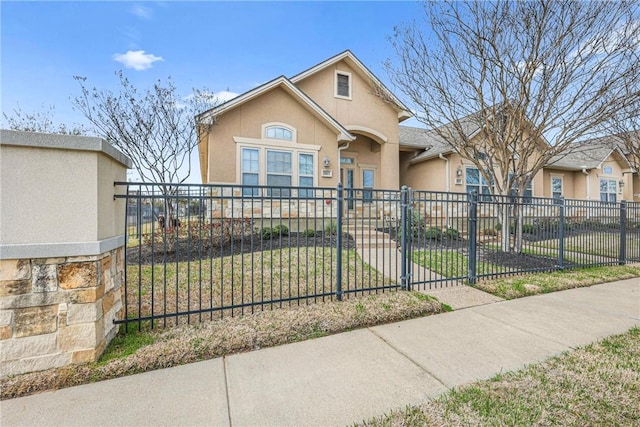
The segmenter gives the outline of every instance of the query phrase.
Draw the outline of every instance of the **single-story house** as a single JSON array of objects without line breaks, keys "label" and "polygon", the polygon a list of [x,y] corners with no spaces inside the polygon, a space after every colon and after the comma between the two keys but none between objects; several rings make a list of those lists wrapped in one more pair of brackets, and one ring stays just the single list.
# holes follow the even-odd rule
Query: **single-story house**
[{"label": "single-story house", "polygon": [[[201,135],[198,147],[202,182],[209,184],[234,184],[276,186],[333,187],[340,181],[348,188],[370,188],[396,190],[403,184],[416,189],[452,192],[487,191],[487,185],[471,162],[464,159],[432,131],[400,125],[412,115],[408,108],[348,49],[292,77],[280,76],[199,115],[197,121],[217,123]],[[536,197],[563,197],[606,201],[633,200],[638,175],[623,152],[603,138],[575,144],[567,153],[552,159],[534,178],[526,194]],[[472,138],[480,134],[477,123],[461,119],[462,129]],[[258,190],[244,189],[248,194]],[[545,141],[541,141],[540,149],[544,149]]]}]

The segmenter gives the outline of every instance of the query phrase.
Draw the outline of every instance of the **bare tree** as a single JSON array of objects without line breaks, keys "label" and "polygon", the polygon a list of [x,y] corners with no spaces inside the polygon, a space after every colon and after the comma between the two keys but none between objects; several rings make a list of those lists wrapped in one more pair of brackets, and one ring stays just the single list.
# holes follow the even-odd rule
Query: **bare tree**
[{"label": "bare tree", "polygon": [[215,123],[199,123],[196,127],[195,114],[211,107],[214,101],[207,91],[196,91],[195,95],[185,98],[179,97],[175,86],[170,78],[164,83],[159,80],[149,89],[139,92],[120,70],[117,74],[120,84],[118,92],[88,88],[84,77],[74,77],[81,86],[81,95],[72,99],[72,103],[89,121],[96,129],[97,134],[104,138],[130,158],[142,181],[165,184],[159,187],[165,198],[166,211],[172,218],[176,203],[167,202],[176,194],[179,184],[184,182],[191,173],[191,154],[198,144],[200,132],[205,132]]},{"label": "bare tree", "polygon": [[[460,2],[451,0],[424,3],[424,22],[416,22],[397,28],[392,40],[398,60],[386,63],[392,81],[412,102],[417,118],[455,151],[475,165],[496,194],[507,195],[514,191],[521,197],[535,175],[555,156],[561,155],[576,141],[593,136],[621,107],[638,102],[640,91],[629,94],[628,87],[637,88],[640,81],[640,67],[633,61],[640,42],[637,2],[592,2],[537,0],[527,1]],[[520,232],[514,248],[521,251]],[[508,227],[504,226],[504,241],[508,242]]]},{"label": "bare tree", "polygon": [[90,130],[80,124],[67,125],[62,123],[58,124],[54,123],[55,110],[55,106],[51,105],[46,110],[33,112],[26,112],[19,105],[12,109],[11,113],[3,112],[4,126],[9,129],[23,131],[47,133],[53,133],[71,135],[85,135],[90,134]]}]

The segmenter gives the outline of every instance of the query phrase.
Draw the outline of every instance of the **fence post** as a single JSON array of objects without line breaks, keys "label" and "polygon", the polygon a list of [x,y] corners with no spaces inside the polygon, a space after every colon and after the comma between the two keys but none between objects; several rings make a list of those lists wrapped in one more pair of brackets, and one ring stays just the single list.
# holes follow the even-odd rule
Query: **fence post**
[{"label": "fence post", "polygon": [[406,185],[401,186],[401,290],[409,290],[408,265],[408,259],[409,255],[408,246],[408,238],[411,231],[410,219],[408,215],[408,190]]},{"label": "fence post", "polygon": [[337,187],[337,219],[336,230],[337,234],[336,243],[337,248],[336,261],[336,297],[338,301],[342,301],[342,233],[344,190],[342,183],[340,182]]},{"label": "fence post", "polygon": [[620,237],[619,260],[619,265],[624,265],[626,262],[626,230],[627,208],[627,202],[623,200],[620,203]]},{"label": "fence post", "polygon": [[565,226],[565,199],[561,195],[558,199],[559,207],[558,237],[559,240],[558,245],[558,265],[560,269],[565,269],[564,260],[564,248]]},{"label": "fence post", "polygon": [[469,193],[468,220],[468,240],[469,244],[468,253],[469,260],[468,265],[468,271],[469,283],[473,285],[477,280],[476,258],[477,252],[477,217],[478,195],[478,191],[474,190]]}]

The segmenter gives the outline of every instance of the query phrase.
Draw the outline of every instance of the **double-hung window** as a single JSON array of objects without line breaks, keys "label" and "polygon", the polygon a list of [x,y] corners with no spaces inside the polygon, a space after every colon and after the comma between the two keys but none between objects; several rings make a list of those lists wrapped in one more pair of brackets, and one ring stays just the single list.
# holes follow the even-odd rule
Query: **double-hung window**
[{"label": "double-hung window", "polygon": [[[527,187],[524,192],[522,202],[526,204],[528,204],[532,203],[533,191],[533,183],[534,182],[530,181],[527,186]],[[517,195],[515,182],[512,181],[511,196],[515,196]],[[513,174],[509,174],[509,177],[510,181],[513,177]]]},{"label": "double-hung window", "polygon": [[491,190],[491,186],[483,176],[477,168],[468,167],[466,170],[466,189],[467,193],[471,193],[471,191],[476,190],[483,200],[487,200],[490,198]]},{"label": "double-hung window", "polygon": [[[313,187],[314,181],[314,156],[311,154],[303,153],[299,153],[298,158],[298,177],[299,181],[298,185],[301,187]],[[313,190],[309,188],[305,189],[304,188],[299,190],[299,197],[313,197]]]},{"label": "double-hung window", "polygon": [[[278,187],[290,187],[292,184],[292,173],[293,169],[292,164],[292,152],[273,150],[267,150],[267,154],[266,169],[267,169],[266,182],[267,186]],[[290,197],[290,190],[286,188],[274,188],[268,190],[268,195],[278,197],[282,196],[286,197]]]},{"label": "double-hung window", "polygon": [[600,178],[600,200],[603,202],[610,202],[615,203],[617,200],[617,181],[614,179],[606,179]]},{"label": "double-hung window", "polygon": [[[242,161],[241,165],[242,169],[242,185],[248,186],[255,185],[255,186],[259,185],[259,150],[251,148],[242,148]],[[259,192],[258,188],[245,187],[243,190],[243,196],[257,196]]]},{"label": "double-hung window", "polygon": [[559,176],[552,176],[551,179],[551,194],[553,199],[555,200],[559,200],[563,195],[563,178]]}]

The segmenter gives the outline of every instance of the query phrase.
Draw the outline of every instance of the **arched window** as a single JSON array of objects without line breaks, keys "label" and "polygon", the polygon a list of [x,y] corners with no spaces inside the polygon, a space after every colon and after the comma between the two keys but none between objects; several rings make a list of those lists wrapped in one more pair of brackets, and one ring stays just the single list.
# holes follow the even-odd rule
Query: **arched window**
[{"label": "arched window", "polygon": [[293,139],[293,134],[292,130],[282,126],[269,126],[265,128],[265,137],[272,139],[278,139],[292,141]]},{"label": "arched window", "polygon": [[604,166],[603,170],[604,174],[609,175],[610,175],[614,172],[613,171],[611,166]]}]

